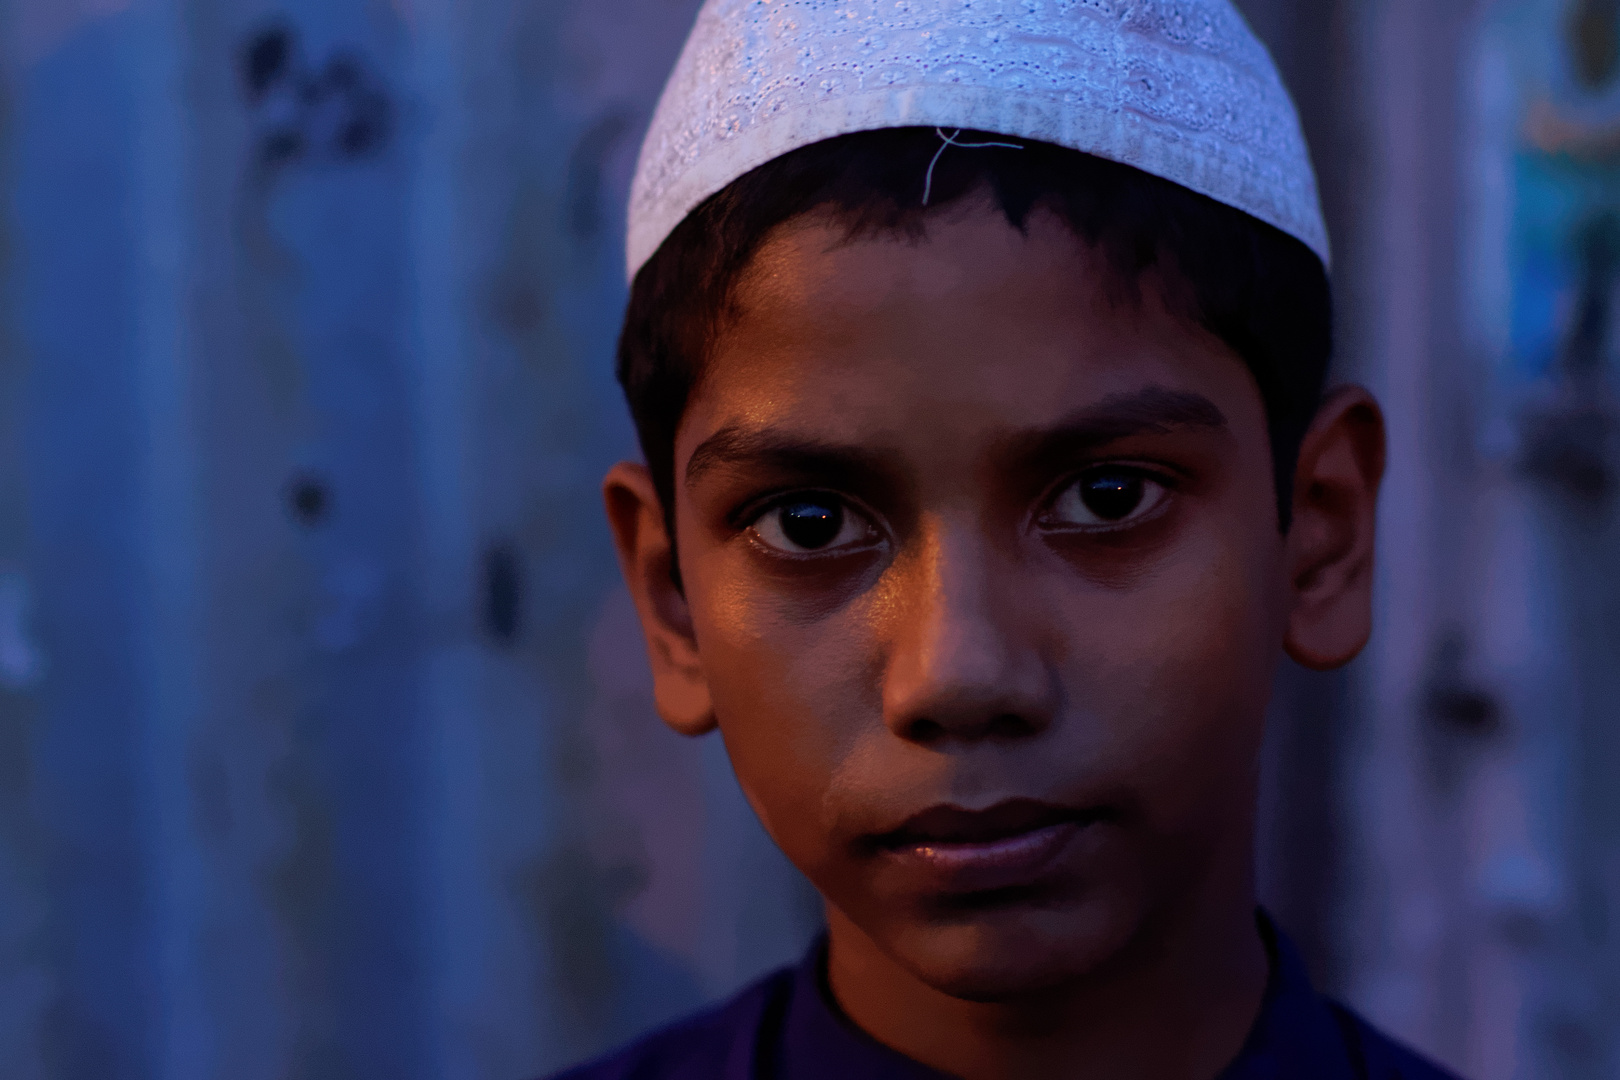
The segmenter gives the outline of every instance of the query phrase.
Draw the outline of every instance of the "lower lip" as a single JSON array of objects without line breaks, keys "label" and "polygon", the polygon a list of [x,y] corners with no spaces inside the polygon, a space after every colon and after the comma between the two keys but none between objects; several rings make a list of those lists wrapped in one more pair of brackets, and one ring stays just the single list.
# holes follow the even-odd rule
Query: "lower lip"
[{"label": "lower lip", "polygon": [[1034,884],[1062,851],[1086,826],[1076,822],[1063,822],[991,842],[977,843],[920,843],[890,849],[891,856],[912,871],[926,874],[940,886],[951,892],[974,892],[1013,888]]}]

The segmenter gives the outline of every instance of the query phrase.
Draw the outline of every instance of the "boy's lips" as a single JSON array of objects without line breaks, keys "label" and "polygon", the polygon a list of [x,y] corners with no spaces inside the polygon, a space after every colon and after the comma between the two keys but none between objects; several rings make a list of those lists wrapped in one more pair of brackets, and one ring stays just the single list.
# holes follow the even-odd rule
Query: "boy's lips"
[{"label": "boy's lips", "polygon": [[934,807],[912,817],[892,831],[872,837],[874,846],[927,886],[953,894],[1013,889],[1034,884],[1056,857],[1080,831],[1109,817],[1102,808],[1079,810],[1028,799],[1012,799],[978,811],[946,805]]}]

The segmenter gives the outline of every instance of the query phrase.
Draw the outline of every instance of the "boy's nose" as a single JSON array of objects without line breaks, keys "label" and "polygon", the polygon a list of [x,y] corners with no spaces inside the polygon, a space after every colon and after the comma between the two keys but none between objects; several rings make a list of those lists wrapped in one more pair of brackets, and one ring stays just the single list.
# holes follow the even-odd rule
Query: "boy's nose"
[{"label": "boy's nose", "polygon": [[1030,603],[1020,587],[1017,556],[1000,550],[970,528],[933,528],[924,549],[906,567],[894,567],[897,578],[883,691],[885,722],[898,736],[914,742],[1021,738],[1046,730],[1055,715],[1060,691],[1040,645],[1039,603]]}]

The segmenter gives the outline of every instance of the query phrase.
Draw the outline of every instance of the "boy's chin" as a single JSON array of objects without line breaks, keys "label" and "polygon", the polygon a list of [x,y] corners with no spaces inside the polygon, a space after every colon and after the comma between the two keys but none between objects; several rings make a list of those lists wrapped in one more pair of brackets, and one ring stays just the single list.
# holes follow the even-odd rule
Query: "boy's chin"
[{"label": "boy's chin", "polygon": [[916,978],[940,992],[959,999],[982,1002],[1006,1001],[1059,991],[1105,972],[1130,945],[1140,923],[1123,908],[1096,899],[1071,907],[1035,907],[985,911],[944,920],[911,922],[884,943],[891,955]]}]

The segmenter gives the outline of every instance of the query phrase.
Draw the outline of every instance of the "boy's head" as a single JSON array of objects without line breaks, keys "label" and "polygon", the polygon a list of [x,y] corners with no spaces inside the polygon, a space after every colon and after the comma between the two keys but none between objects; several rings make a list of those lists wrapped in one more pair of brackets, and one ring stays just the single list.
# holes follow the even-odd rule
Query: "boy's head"
[{"label": "boy's head", "polygon": [[965,998],[1008,999],[1097,973],[1130,948],[1252,903],[1251,854],[1257,752],[1274,668],[1284,650],[1313,667],[1346,662],[1367,637],[1374,496],[1382,466],[1382,428],[1372,399],[1353,389],[1320,398],[1331,334],[1327,279],[1309,229],[1285,230],[1177,182],[1016,132],[1010,137],[928,126],[843,134],[789,148],[735,177],[668,228],[637,273],[619,363],[648,464],[616,467],[605,487],[620,556],[647,634],[661,714],[683,733],[721,729],[741,784],[774,839],[827,897],[835,942],[861,941],[935,989]]}]

